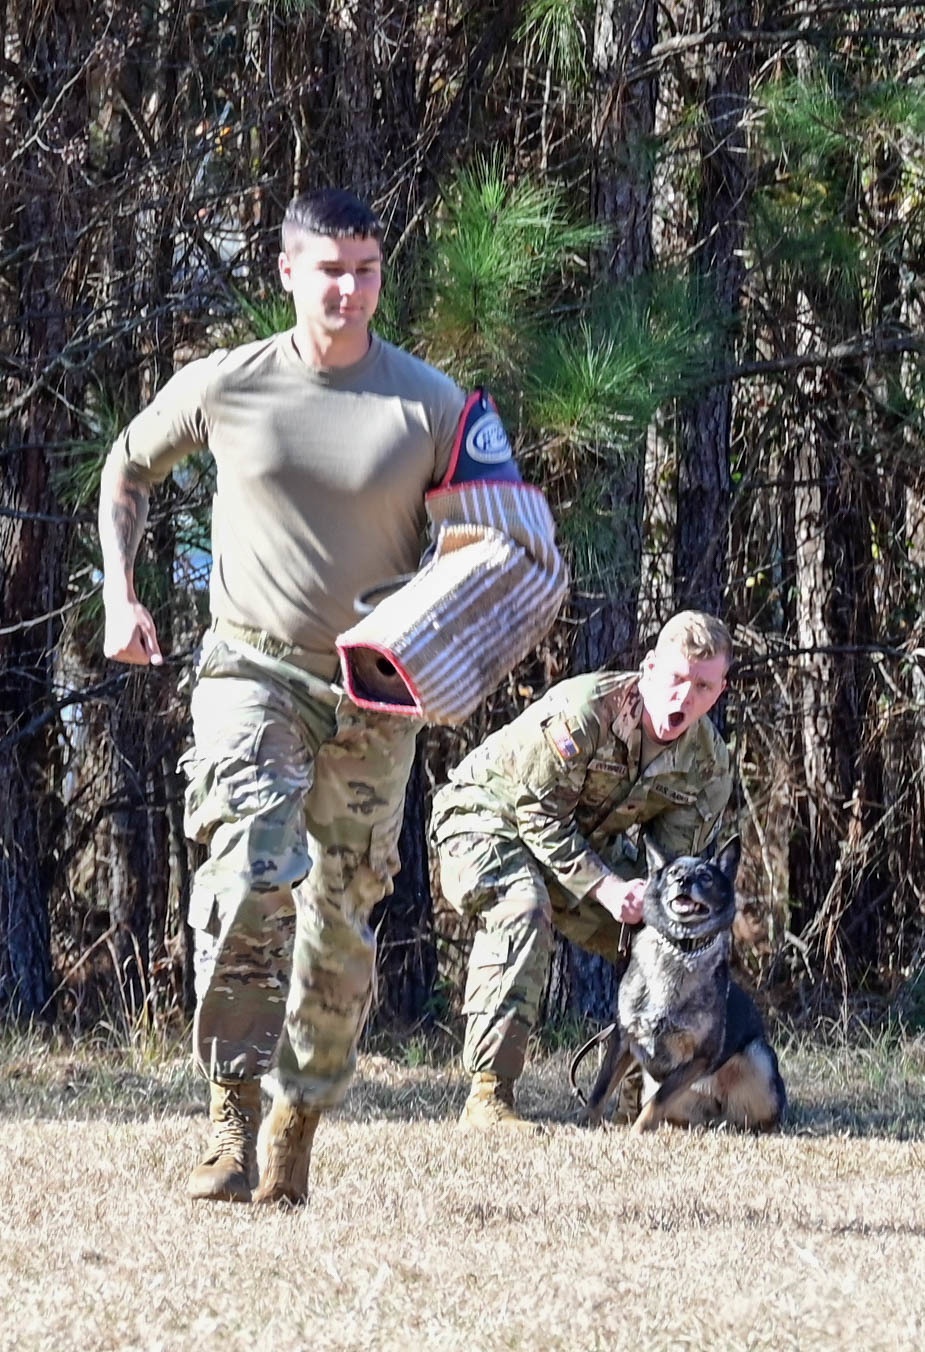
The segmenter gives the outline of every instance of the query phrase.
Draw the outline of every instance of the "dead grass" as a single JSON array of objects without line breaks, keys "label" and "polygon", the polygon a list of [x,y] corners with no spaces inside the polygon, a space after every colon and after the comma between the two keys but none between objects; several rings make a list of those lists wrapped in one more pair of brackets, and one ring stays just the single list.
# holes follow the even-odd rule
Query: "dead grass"
[{"label": "dead grass", "polygon": [[785,1134],[771,1138],[668,1132],[636,1141],[619,1129],[587,1134],[569,1125],[565,1051],[536,1062],[524,1080],[522,1106],[551,1125],[537,1141],[468,1137],[453,1128],[465,1090],[455,1067],[366,1056],[347,1104],[318,1133],[310,1207],[291,1215],[187,1202],[183,1185],[206,1134],[202,1092],[181,1054],[47,1047],[36,1039],[8,1038],[0,1048],[0,1294],[0,1349],[331,1349],[586,1350],[601,1349],[839,1349],[844,1345],[901,1352],[925,1346],[925,1042],[884,1036],[859,1047],[794,1041],[782,1053],[795,1111]]}]

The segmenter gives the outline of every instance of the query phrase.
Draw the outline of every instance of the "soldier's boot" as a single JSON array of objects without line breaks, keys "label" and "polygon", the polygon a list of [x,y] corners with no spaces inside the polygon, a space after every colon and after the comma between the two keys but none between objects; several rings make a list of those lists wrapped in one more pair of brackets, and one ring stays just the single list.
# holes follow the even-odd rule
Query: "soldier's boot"
[{"label": "soldier's boot", "polygon": [[251,1190],[256,1177],[256,1146],[260,1116],[260,1085],[258,1081],[219,1082],[210,1081],[210,1116],[212,1132],[205,1157],[190,1174],[187,1194],[196,1199],[248,1203],[251,1199]]},{"label": "soldier's boot", "polygon": [[527,1121],[518,1114],[514,1105],[514,1080],[500,1077],[492,1073],[483,1072],[474,1074],[469,1095],[459,1121],[460,1128],[480,1130],[499,1127],[532,1135],[539,1135],[542,1129],[539,1124]]},{"label": "soldier's boot", "polygon": [[634,1062],[618,1087],[617,1101],[612,1120],[615,1125],[631,1126],[636,1120],[642,1107],[643,1073],[641,1067]]},{"label": "soldier's boot", "polygon": [[293,1206],[303,1205],[307,1199],[309,1166],[313,1141],[321,1114],[319,1110],[298,1104],[290,1104],[276,1098],[260,1129],[257,1148],[260,1176],[259,1186],[253,1195],[253,1202],[258,1205],[279,1204]]}]

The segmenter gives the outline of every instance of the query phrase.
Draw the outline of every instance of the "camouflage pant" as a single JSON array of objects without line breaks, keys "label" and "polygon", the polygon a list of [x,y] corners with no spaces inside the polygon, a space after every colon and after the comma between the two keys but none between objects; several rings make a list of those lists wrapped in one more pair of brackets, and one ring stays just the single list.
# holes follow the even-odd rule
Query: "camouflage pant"
[{"label": "camouflage pant", "polygon": [[375,939],[367,921],[374,904],[392,890],[405,793],[419,722],[364,712],[333,686],[293,667],[208,635],[192,698],[194,746],[182,762],[188,778],[186,828],[189,836],[209,846],[209,858],[195,874],[188,919],[195,932],[196,995],[194,1055],[201,1069],[212,1079],[265,1078],[268,1090],[326,1108],[341,1102],[355,1068],[357,1043],[370,1006],[375,964]]},{"label": "camouflage pant", "polygon": [[469,962],[463,1011],[467,1018],[462,1064],[468,1073],[489,1072],[515,1080],[523,1070],[529,1034],[536,1021],[547,978],[555,928],[575,943],[614,962],[619,958],[625,930],[596,902],[588,898],[572,910],[564,895],[520,842],[475,833],[444,837],[438,844],[441,890],[447,901],[463,916],[480,915],[483,925],[475,936]]}]

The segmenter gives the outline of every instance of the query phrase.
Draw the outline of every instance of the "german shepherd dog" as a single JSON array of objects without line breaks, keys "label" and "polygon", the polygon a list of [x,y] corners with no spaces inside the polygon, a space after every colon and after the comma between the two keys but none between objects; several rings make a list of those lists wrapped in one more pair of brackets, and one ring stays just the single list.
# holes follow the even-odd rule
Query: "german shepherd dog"
[{"label": "german shepherd dog", "polygon": [[[767,1132],[778,1128],[786,1112],[786,1094],[775,1053],[768,1041],[759,1010],[750,996],[730,978],[731,927],[735,914],[734,882],[740,855],[740,841],[736,836],[720,852],[715,862],[687,855],[668,862],[647,842],[650,873],[643,900],[643,927],[635,934],[630,959],[619,986],[617,1020],[588,1041],[575,1055],[570,1066],[570,1085],[585,1105],[579,1120],[586,1125],[600,1125],[607,1102],[634,1061],[642,1067],[646,1101],[632,1129],[640,1134],[664,1123],[693,1127],[721,1122],[741,1128]],[[606,1041],[608,1048],[587,1102],[575,1081],[579,1065],[590,1050]]]}]

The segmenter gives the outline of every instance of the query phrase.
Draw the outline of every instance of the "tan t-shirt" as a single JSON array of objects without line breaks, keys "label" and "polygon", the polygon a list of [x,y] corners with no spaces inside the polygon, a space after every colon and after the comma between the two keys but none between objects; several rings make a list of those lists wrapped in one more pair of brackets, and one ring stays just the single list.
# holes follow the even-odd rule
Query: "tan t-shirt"
[{"label": "tan t-shirt", "polygon": [[355,597],[369,586],[417,567],[425,524],[424,494],[445,476],[466,396],[452,380],[428,364],[374,336],[368,354],[355,366],[333,370],[311,370],[297,356],[292,331],[192,362],[177,373],[120,435],[110,453],[129,474],[147,483],[161,482],[186,455],[208,448],[216,462],[217,483],[212,522],[213,562],[210,593],[212,615],[257,628],[318,653],[334,652],[334,637],[356,621]]}]

